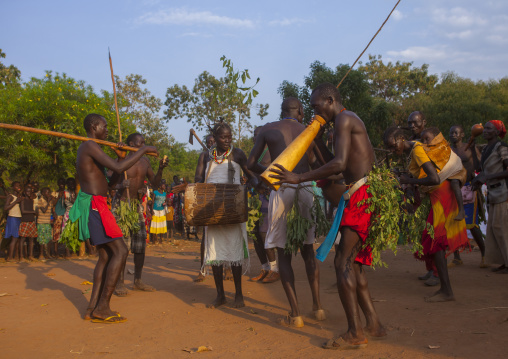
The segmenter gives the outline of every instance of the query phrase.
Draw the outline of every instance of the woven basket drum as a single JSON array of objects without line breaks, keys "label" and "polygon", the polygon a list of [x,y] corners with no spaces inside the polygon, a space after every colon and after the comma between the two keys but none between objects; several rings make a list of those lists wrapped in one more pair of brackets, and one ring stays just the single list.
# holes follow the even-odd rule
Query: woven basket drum
[{"label": "woven basket drum", "polygon": [[197,183],[188,185],[185,190],[184,209],[186,219],[189,225],[196,226],[203,226],[233,224],[246,222],[248,218],[247,197],[247,187],[243,185],[229,184]]}]

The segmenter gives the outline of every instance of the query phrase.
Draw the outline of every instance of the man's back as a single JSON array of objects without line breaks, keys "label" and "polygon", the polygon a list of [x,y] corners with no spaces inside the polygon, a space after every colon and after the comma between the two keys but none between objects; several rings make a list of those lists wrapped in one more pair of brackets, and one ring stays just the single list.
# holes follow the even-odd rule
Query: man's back
[{"label": "man's back", "polygon": [[[276,159],[298,135],[302,133],[305,128],[304,125],[292,119],[285,119],[276,122],[268,123],[264,126],[260,135],[262,136],[268,148],[272,161]],[[309,171],[309,161],[308,156],[306,153],[304,156],[293,170],[296,173],[303,173]]]}]

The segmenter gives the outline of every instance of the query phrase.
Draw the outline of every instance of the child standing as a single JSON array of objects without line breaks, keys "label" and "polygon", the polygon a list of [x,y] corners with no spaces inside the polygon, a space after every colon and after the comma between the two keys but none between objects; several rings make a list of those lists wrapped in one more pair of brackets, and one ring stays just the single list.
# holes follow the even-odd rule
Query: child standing
[{"label": "child standing", "polygon": [[54,209],[53,201],[50,195],[50,190],[47,186],[41,190],[41,195],[36,206],[37,222],[37,233],[38,235],[37,240],[41,247],[39,259],[43,256],[42,262],[49,258],[47,245],[50,243],[53,237],[51,222],[51,216]]},{"label": "child standing", "polygon": [[14,258],[14,254],[16,250],[19,240],[19,228],[21,220],[20,201],[21,203],[21,186],[20,182],[16,181],[12,183],[12,188],[14,193],[8,195],[4,208],[5,211],[8,211],[8,215],[7,220],[4,237],[5,239],[11,238],[11,240],[8,252],[8,257],[5,261],[12,261]]},{"label": "child standing", "polygon": [[166,216],[165,206],[166,200],[165,185],[161,184],[159,189],[154,191],[154,198],[153,205],[152,218],[150,230],[150,233],[155,235],[154,241],[158,241],[159,244],[162,244],[162,240],[163,234],[167,233]]},{"label": "child standing", "polygon": [[32,197],[33,188],[31,184],[27,184],[23,193],[24,195],[20,204],[21,212],[21,221],[19,229],[19,235],[20,239],[19,244],[19,251],[20,259],[24,250],[24,246],[25,240],[28,240],[28,260],[33,262],[33,252],[34,238],[38,237],[35,214],[34,204],[34,200]]}]

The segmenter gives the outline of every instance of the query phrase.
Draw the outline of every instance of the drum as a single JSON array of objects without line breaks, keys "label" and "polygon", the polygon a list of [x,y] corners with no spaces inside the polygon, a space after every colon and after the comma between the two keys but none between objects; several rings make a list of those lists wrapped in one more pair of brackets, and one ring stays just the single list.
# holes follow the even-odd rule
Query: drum
[{"label": "drum", "polygon": [[186,219],[189,225],[194,226],[203,226],[233,224],[246,222],[248,218],[247,197],[247,189],[245,185],[227,184],[203,183],[188,184],[185,191],[184,210]]}]

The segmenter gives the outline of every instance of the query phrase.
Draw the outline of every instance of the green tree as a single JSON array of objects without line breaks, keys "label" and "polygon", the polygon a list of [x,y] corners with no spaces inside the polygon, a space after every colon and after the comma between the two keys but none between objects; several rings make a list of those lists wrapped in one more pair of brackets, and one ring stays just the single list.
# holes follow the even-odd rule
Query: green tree
[{"label": "green tree", "polygon": [[365,64],[360,63],[358,71],[363,72],[367,79],[369,86],[370,94],[374,97],[381,98],[388,102],[393,102],[400,104],[403,99],[419,94],[423,94],[430,93],[438,81],[438,75],[428,75],[428,64],[424,64],[420,67],[414,67],[412,62],[383,63],[381,55],[369,55],[369,61]]},{"label": "green tree", "polygon": [[259,81],[258,77],[253,85],[245,85],[251,78],[247,69],[240,71],[235,69],[231,61],[224,56],[221,59],[225,73],[224,77],[217,78],[205,71],[198,76],[192,89],[182,86],[174,85],[167,90],[165,104],[167,108],[164,113],[167,120],[185,118],[198,130],[202,130],[208,122],[217,120],[221,117],[232,127],[237,146],[241,146],[246,134],[253,128],[250,122],[252,108],[257,109],[257,115],[262,118],[267,115],[268,105],[252,105],[252,101],[259,94],[254,88]]},{"label": "green tree", "polygon": [[[88,113],[97,113],[102,115],[107,119],[110,138],[108,140],[114,142],[118,141],[118,133],[116,117],[111,96],[101,96],[94,92],[92,87],[83,81],[78,81],[64,74],[53,73],[49,70],[43,78],[33,78],[29,81],[18,86],[7,86],[0,91],[0,122],[14,124],[72,134],[87,136],[83,126],[83,120]],[[53,183],[59,176],[75,176],[76,151],[81,142],[13,130],[0,130],[3,140],[0,144],[0,149],[3,154],[0,158],[0,172],[5,179],[12,180],[17,179],[36,178],[45,184]],[[125,116],[121,116],[122,131],[134,131],[134,126]]]},{"label": "green tree", "polygon": [[[19,69],[13,65],[5,66],[0,60],[0,89],[7,85],[16,84],[20,81],[21,73]],[[0,48],[0,59],[5,58],[6,54]]]}]

